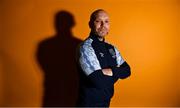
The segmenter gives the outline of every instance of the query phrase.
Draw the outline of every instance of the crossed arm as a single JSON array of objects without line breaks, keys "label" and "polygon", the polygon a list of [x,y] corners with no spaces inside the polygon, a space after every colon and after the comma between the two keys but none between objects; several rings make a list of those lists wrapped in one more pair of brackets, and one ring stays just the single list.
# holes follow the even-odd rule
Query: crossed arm
[{"label": "crossed arm", "polygon": [[126,61],[124,61],[120,55],[116,48],[116,53],[117,57],[116,57],[118,65],[114,67],[110,67],[108,68],[102,69],[98,60],[93,49],[92,48],[88,46],[88,47],[85,46],[80,48],[80,59],[79,57],[80,67],[81,67],[83,71],[87,76],[93,83],[97,88],[105,88],[109,86],[112,86],[119,78],[122,79],[126,78],[126,77],[130,76],[131,72],[130,73],[130,68]]},{"label": "crossed arm", "polygon": [[113,86],[114,83],[119,79],[124,79],[130,76],[131,73],[129,65],[125,62],[119,67],[115,67],[103,69],[97,70],[88,75],[88,77],[96,87],[101,89],[111,87],[109,86]]}]

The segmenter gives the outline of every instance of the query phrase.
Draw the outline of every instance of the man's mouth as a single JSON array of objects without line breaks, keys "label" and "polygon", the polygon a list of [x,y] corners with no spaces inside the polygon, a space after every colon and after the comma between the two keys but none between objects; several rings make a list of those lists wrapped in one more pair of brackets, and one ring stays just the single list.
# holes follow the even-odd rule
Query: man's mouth
[{"label": "man's mouth", "polygon": [[108,30],[105,28],[100,28],[99,31],[102,32],[106,32]]}]

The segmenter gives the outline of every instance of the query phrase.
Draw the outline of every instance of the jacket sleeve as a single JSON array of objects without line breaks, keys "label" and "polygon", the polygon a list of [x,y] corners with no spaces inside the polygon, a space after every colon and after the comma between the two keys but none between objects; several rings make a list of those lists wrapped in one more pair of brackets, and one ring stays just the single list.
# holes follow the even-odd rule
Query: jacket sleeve
[{"label": "jacket sleeve", "polygon": [[103,74],[102,69],[95,53],[94,49],[89,45],[82,45],[81,47],[80,45],[79,52],[79,63],[80,67],[84,73],[89,79],[95,87],[100,89],[110,87],[108,86],[113,86],[114,82],[113,77],[111,76],[107,76]]},{"label": "jacket sleeve", "polygon": [[113,74],[114,81],[116,82],[119,78],[122,79],[129,77],[131,74],[131,72],[130,67],[126,61],[125,62],[121,55],[119,51],[118,52],[117,48],[114,47],[116,55],[116,58],[117,66],[113,67],[111,67]]}]

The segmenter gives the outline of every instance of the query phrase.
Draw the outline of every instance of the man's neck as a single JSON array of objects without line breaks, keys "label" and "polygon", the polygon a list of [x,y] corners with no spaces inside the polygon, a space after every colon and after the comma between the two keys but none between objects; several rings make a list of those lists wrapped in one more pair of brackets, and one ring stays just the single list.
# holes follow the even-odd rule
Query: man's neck
[{"label": "man's neck", "polygon": [[103,41],[105,39],[102,37],[98,36],[99,41]]},{"label": "man's neck", "polygon": [[104,41],[105,39],[105,38],[98,35],[92,32],[89,34],[95,35],[99,41]]}]

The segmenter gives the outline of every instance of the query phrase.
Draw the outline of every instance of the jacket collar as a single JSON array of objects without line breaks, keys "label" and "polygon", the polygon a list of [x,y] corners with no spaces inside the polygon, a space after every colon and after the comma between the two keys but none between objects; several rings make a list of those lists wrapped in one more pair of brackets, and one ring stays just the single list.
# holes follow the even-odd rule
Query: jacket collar
[{"label": "jacket collar", "polygon": [[91,32],[90,33],[89,37],[93,39],[93,41],[99,42],[105,42],[105,38],[103,38],[103,41],[100,41],[99,38],[100,36],[97,35]]}]

